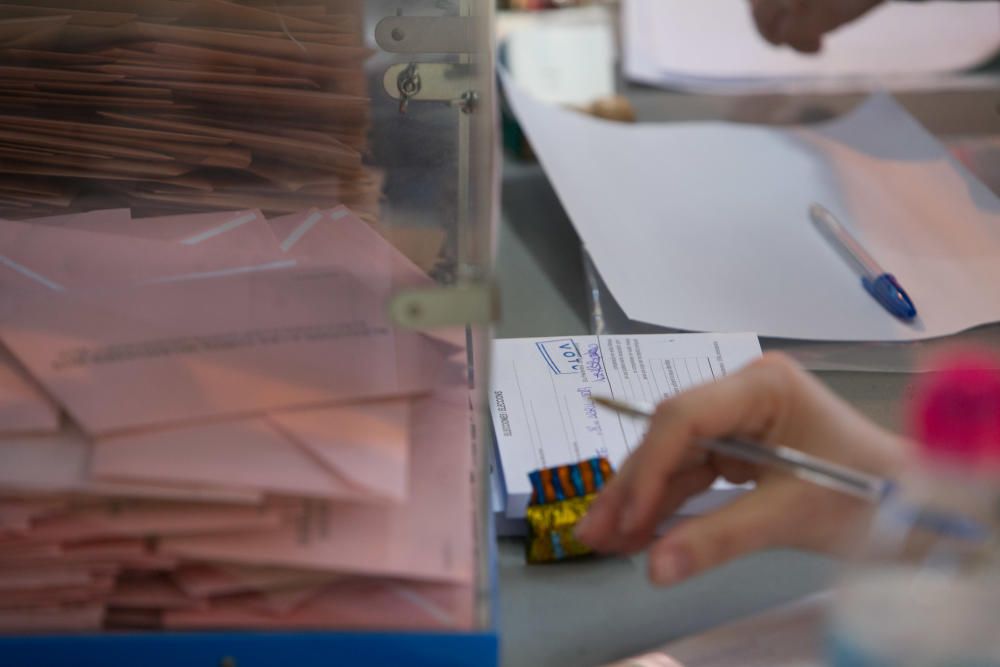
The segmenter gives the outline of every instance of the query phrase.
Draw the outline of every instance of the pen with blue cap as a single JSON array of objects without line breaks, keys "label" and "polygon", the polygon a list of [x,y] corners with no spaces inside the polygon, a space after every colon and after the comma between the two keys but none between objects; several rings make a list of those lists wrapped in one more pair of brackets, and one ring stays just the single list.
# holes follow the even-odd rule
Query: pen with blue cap
[{"label": "pen with blue cap", "polygon": [[867,251],[835,217],[832,213],[822,206],[815,203],[810,206],[809,213],[813,224],[819,232],[838,252],[859,275],[864,289],[891,314],[904,321],[912,320],[917,316],[916,306],[893,275],[883,270]]},{"label": "pen with blue cap", "polygon": [[[733,439],[710,439],[698,441],[699,445],[712,452],[740,460],[783,470],[815,484],[875,503],[885,498],[893,490],[893,483],[886,479],[816,457],[795,449],[781,446],[766,446],[752,442]],[[656,407],[646,403],[622,400],[596,395],[592,399],[597,404],[623,414],[643,419],[652,419]]]}]

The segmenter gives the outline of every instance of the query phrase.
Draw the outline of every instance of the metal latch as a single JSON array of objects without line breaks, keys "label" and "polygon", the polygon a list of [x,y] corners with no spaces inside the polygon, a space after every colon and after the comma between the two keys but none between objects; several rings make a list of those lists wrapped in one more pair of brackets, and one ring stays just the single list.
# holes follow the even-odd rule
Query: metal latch
[{"label": "metal latch", "polygon": [[389,304],[390,317],[400,327],[419,330],[470,325],[488,325],[499,318],[499,300],[495,286],[491,284],[469,282],[450,286],[407,289],[394,295]]},{"label": "metal latch", "polygon": [[474,111],[479,98],[474,89],[474,65],[464,64],[430,63],[409,63],[394,65],[388,68],[383,79],[383,87],[389,95],[400,102],[400,110],[405,113],[407,104],[412,101],[427,102],[446,102],[466,113]]}]

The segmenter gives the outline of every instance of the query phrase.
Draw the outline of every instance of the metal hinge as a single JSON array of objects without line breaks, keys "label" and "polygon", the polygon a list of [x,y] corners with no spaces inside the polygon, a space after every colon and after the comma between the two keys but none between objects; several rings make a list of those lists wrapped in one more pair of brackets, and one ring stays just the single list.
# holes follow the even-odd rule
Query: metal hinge
[{"label": "metal hinge", "polygon": [[407,289],[394,295],[389,304],[390,317],[400,327],[419,330],[470,325],[488,325],[499,319],[499,300],[496,287],[492,284],[478,283],[464,283],[451,286]]}]

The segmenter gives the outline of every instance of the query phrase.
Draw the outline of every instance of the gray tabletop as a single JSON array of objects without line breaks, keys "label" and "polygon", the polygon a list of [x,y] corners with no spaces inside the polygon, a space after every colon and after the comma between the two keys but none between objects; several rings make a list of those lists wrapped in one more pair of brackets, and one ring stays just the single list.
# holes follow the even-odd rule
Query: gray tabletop
[{"label": "gray tabletop", "polygon": [[[619,659],[826,587],[836,577],[836,564],[817,555],[790,552],[763,553],[743,559],[677,587],[656,590],[646,583],[644,557],[593,560],[546,566],[525,566],[522,541],[503,539],[500,544],[500,604],[503,660],[504,666],[595,665]],[[509,159],[504,167],[503,214],[500,232],[497,271],[502,297],[502,318],[495,332],[498,337],[580,334],[590,331],[580,242],[539,166]],[[790,122],[827,116],[847,109],[857,95],[795,100],[779,96],[762,96],[756,100],[721,100],[635,90],[630,92],[642,118],[724,118],[762,122]],[[963,97],[966,113],[955,113],[954,98],[917,95],[902,100],[924,123],[942,135],[1000,133],[1000,116],[996,112],[997,91]],[[897,409],[912,377],[901,373],[835,372],[818,374],[830,387],[876,421],[892,428],[898,424]]]}]

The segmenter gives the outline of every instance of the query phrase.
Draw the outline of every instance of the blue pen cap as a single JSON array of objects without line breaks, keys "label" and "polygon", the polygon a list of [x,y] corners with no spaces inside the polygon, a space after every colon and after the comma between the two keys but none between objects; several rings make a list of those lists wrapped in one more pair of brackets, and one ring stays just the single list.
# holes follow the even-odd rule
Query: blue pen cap
[{"label": "blue pen cap", "polygon": [[862,279],[863,286],[871,295],[876,300],[891,314],[901,319],[909,321],[916,317],[918,311],[910,298],[892,274],[884,273],[873,279],[866,277]]}]

